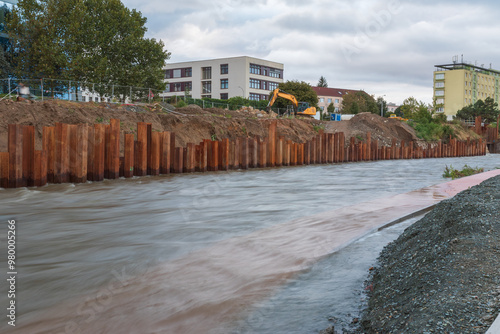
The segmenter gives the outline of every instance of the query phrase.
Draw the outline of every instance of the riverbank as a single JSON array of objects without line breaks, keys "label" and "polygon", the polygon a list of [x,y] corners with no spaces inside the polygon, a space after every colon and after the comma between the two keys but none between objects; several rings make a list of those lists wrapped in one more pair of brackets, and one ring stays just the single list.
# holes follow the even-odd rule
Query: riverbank
[{"label": "riverbank", "polygon": [[[161,132],[167,131],[176,133],[176,147],[186,147],[187,143],[198,143],[206,139],[221,140],[227,138],[231,140],[244,137],[249,138],[259,137],[266,138],[270,122],[277,120],[277,137],[303,144],[315,137],[320,129],[324,129],[326,133],[344,133],[347,138],[355,137],[357,142],[366,141],[368,132],[371,132],[371,140],[377,140],[381,145],[390,146],[394,140],[399,145],[403,140],[407,143],[414,141],[424,148],[427,144],[417,138],[415,130],[404,122],[385,118],[369,113],[362,113],[348,121],[328,122],[302,117],[293,119],[283,118],[276,118],[276,115],[246,107],[239,110],[232,110],[213,108],[204,108],[194,105],[177,109],[165,103],[143,104],[139,105],[52,100],[32,102],[18,102],[4,100],[0,102],[0,151],[7,151],[8,124],[31,125],[35,127],[36,150],[40,150],[42,146],[43,127],[55,126],[55,122],[70,124],[109,124],[111,118],[120,120],[121,131],[120,140],[122,149],[124,145],[123,134],[133,134],[137,136],[137,122],[151,123],[152,131]],[[457,140],[480,139],[472,131],[456,128]]]},{"label": "riverbank", "polygon": [[440,203],[422,219],[408,228],[397,240],[386,246],[380,255],[379,262],[367,287],[370,297],[367,309],[361,321],[361,333],[485,333],[498,315],[500,306],[500,218],[500,176],[496,176],[451,198]]}]

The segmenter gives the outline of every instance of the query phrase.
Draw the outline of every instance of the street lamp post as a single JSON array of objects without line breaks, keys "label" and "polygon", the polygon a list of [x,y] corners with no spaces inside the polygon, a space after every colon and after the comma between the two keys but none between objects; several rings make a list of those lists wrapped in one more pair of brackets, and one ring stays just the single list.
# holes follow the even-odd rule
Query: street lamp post
[{"label": "street lamp post", "polygon": [[381,117],[383,117],[383,104],[384,100],[383,97],[387,95],[382,95],[381,102]]}]

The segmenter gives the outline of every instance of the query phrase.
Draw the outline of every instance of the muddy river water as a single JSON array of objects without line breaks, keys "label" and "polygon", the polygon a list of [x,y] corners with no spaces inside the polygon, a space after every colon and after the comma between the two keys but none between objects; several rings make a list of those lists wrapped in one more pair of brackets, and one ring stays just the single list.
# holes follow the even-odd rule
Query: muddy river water
[{"label": "muddy river water", "polygon": [[[0,272],[3,278],[7,272],[7,220],[16,220],[17,259],[16,304],[17,321],[15,331],[4,319],[0,323],[0,332],[29,333],[314,333],[334,322],[346,324],[364,299],[361,290],[367,271],[384,245],[397,236],[410,221],[383,231],[369,234],[349,245],[335,242],[351,239],[350,223],[343,223],[336,228],[335,238],[323,238],[333,225],[325,217],[343,208],[370,201],[384,203],[385,198],[443,182],[442,173],[446,165],[460,168],[465,164],[493,169],[500,166],[500,156],[489,155],[484,157],[387,161],[200,174],[148,177],[82,184],[50,185],[41,188],[0,190],[1,249]],[[8,306],[6,282],[1,279],[0,310]]]}]

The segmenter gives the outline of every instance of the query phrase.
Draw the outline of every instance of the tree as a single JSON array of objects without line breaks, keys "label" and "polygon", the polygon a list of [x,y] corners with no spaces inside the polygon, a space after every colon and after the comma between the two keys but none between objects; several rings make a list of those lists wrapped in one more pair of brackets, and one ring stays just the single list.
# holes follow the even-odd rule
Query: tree
[{"label": "tree", "polygon": [[376,101],[377,105],[378,112],[380,112],[381,109],[382,111],[382,117],[386,115],[388,110],[387,106],[387,102],[385,101],[383,97],[379,96]]},{"label": "tree", "polygon": [[318,82],[317,87],[328,87],[328,84],[326,78],[323,76],[321,76]]},{"label": "tree", "polygon": [[[399,106],[399,108],[398,106],[394,112],[395,115],[399,117],[403,117],[402,111],[401,110],[401,106]],[[388,117],[389,117],[389,115],[385,115]]]},{"label": "tree", "polygon": [[401,106],[400,111],[402,115],[402,117],[409,119],[413,119],[414,118],[414,114],[418,111],[420,107],[424,107],[428,110],[428,106],[425,103],[421,101],[417,101],[414,97],[409,97],[403,101],[403,105]]},{"label": "tree", "polygon": [[417,109],[413,114],[413,120],[418,123],[427,124],[432,122],[433,120],[432,114],[429,110],[427,106],[424,104],[420,104]]},{"label": "tree", "polygon": [[11,67],[7,60],[6,60],[3,47],[0,46],[0,78],[7,78],[11,73]]},{"label": "tree", "polygon": [[329,114],[335,113],[335,107],[333,103],[330,103],[327,108],[328,113],[331,113]]},{"label": "tree", "polygon": [[21,0],[14,9],[7,23],[7,27],[14,49],[13,60],[16,74],[19,78],[34,77],[47,77],[92,82],[102,84],[96,90],[105,91],[109,85],[137,86],[164,90],[165,85],[163,79],[163,66],[171,54],[164,50],[164,42],[144,38],[146,20],[139,11],[127,9],[120,0]]},{"label": "tree", "polygon": [[479,116],[487,123],[492,123],[496,122],[500,112],[498,108],[498,104],[491,98],[489,97],[484,100],[486,101],[480,100],[476,101],[472,106],[472,104],[463,108],[457,112],[456,117],[466,120],[472,118]]},{"label": "tree", "polygon": [[[294,95],[298,102],[307,102],[311,106],[318,108],[318,98],[316,93],[309,84],[305,82],[293,81],[287,81],[279,84],[278,88],[285,92],[289,94]],[[291,101],[280,97],[275,101],[274,107],[282,108],[286,108],[288,104],[291,105]]]},{"label": "tree", "polygon": [[348,94],[344,96],[342,103],[342,113],[347,114],[355,114],[363,112],[370,112],[376,114],[380,112],[377,106],[375,99],[370,95],[363,91],[356,91],[358,92]]}]

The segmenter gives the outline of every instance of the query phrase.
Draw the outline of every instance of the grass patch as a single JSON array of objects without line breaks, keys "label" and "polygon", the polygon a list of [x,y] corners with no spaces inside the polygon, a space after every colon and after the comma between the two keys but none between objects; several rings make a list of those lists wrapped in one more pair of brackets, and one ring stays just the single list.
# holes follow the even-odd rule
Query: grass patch
[{"label": "grass patch", "polygon": [[465,164],[462,170],[458,170],[454,168],[450,165],[450,167],[446,166],[443,175],[443,177],[448,178],[452,178],[454,181],[454,179],[468,176],[484,172],[484,168],[473,168]]},{"label": "grass patch", "polygon": [[319,130],[324,130],[325,126],[323,125],[313,125],[313,129],[314,131],[319,132]]}]

